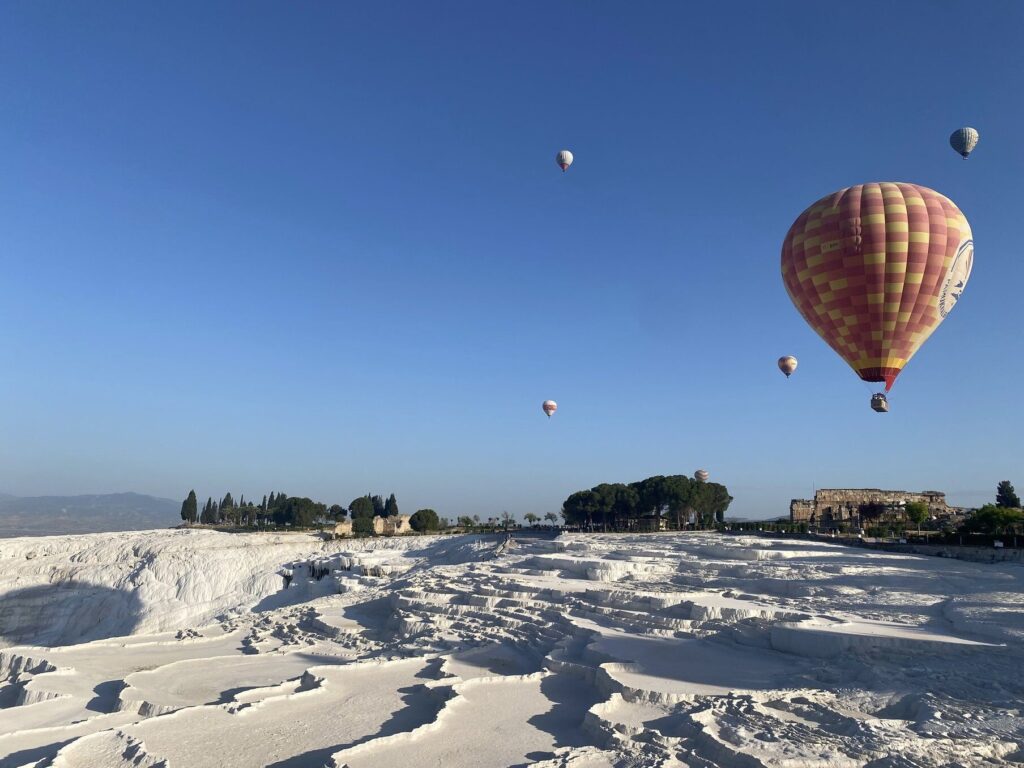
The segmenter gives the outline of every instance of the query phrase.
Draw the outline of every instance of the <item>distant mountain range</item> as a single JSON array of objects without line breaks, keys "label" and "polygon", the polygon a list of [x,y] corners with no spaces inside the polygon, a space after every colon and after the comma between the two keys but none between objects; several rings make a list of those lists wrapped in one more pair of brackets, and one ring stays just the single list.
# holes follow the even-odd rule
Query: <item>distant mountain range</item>
[{"label": "distant mountain range", "polygon": [[130,492],[124,493],[96,495],[17,497],[0,493],[0,537],[54,535],[167,528],[180,523],[181,502]]}]

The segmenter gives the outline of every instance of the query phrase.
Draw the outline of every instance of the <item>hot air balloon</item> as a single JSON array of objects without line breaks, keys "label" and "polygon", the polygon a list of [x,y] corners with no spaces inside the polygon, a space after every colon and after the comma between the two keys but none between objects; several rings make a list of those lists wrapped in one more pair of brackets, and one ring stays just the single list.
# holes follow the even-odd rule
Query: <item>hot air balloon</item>
[{"label": "hot air balloon", "polygon": [[933,190],[915,184],[883,182],[844,188],[819,200],[802,213],[791,227],[782,246],[781,269],[786,291],[806,322],[867,382],[884,382],[887,393],[907,362],[955,306],[969,278],[973,263],[974,247],[969,223],[954,203]]},{"label": "hot air balloon", "polygon": [[564,173],[573,162],[573,155],[571,151],[567,150],[561,150],[556,155],[556,162],[561,168]]},{"label": "hot air balloon", "polygon": [[557,403],[552,400],[545,400],[542,405],[542,409],[546,414],[549,418],[556,412],[557,408]]},{"label": "hot air balloon", "polygon": [[778,363],[779,369],[789,378],[793,372],[797,369],[798,361],[794,356],[784,356],[779,358]]},{"label": "hot air balloon", "polygon": [[695,479],[700,482],[707,482],[709,478],[709,474],[706,470],[702,469],[698,469],[694,474]]},{"label": "hot air balloon", "polygon": [[978,131],[971,127],[963,127],[956,130],[950,135],[949,142],[952,148],[957,152],[966,160],[978,143],[980,137]]}]

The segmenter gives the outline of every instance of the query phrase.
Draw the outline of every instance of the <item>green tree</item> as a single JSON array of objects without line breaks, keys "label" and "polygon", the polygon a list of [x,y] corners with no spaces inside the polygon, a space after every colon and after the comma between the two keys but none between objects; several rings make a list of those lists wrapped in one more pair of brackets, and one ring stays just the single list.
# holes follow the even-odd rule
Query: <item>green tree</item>
[{"label": "green tree", "polygon": [[305,497],[292,497],[277,505],[274,515],[275,522],[280,525],[286,523],[296,527],[309,527],[326,514],[326,505],[311,500]]},{"label": "green tree", "polygon": [[592,528],[594,523],[595,515],[601,507],[601,501],[597,494],[591,490],[575,492],[569,496],[563,504],[562,514],[568,524]]},{"label": "green tree", "polygon": [[1021,510],[992,504],[988,504],[977,510],[966,520],[961,529],[966,533],[1001,534],[1016,531],[1024,522],[1024,514]]},{"label": "green tree", "polygon": [[328,511],[335,521],[341,521],[345,519],[348,513],[346,509],[340,505],[334,503]]},{"label": "green tree", "polygon": [[525,520],[532,526],[536,525],[536,523],[540,521],[541,518],[532,512],[529,512],[524,515]]},{"label": "green tree", "polygon": [[183,502],[181,510],[181,518],[185,521],[191,524],[196,522],[198,514],[197,509],[197,498],[194,490],[190,490],[189,494]]},{"label": "green tree", "polygon": [[709,528],[716,522],[723,522],[724,514],[732,500],[725,487],[721,484],[708,482],[698,483],[693,486],[692,505],[696,512],[702,528]]},{"label": "green tree", "polygon": [[370,496],[366,495],[358,498],[352,501],[349,506],[349,511],[353,519],[364,517],[373,517],[375,513],[373,502]]},{"label": "green tree", "polygon": [[514,516],[507,511],[503,511],[501,518],[502,523],[505,530],[506,530],[514,524]]},{"label": "green tree", "polygon": [[927,505],[923,502],[908,502],[905,506],[904,510],[908,519],[915,524],[919,534],[921,529],[921,524],[929,517],[929,510]]},{"label": "green tree", "polygon": [[224,497],[220,504],[220,508],[222,511],[235,506],[232,496],[229,491]]},{"label": "green tree", "polygon": [[370,496],[375,516],[386,516],[386,512],[385,510],[386,506],[383,498],[379,495]]},{"label": "green tree", "polygon": [[357,535],[369,535],[373,534],[373,523],[374,515],[372,513],[368,515],[353,516],[353,533]]},{"label": "green tree", "polygon": [[550,522],[553,525],[557,524],[558,520],[558,514],[554,512],[549,512],[544,515],[544,518]]},{"label": "green tree", "polygon": [[387,500],[385,504],[385,509],[384,511],[386,517],[395,516],[399,515],[399,510],[394,492],[392,493]]},{"label": "green tree", "polygon": [[209,497],[200,517],[200,522],[207,525],[217,523],[215,513],[214,503],[211,496]]},{"label": "green tree", "polygon": [[998,482],[996,498],[996,503],[998,507],[1013,508],[1021,508],[1021,502],[1015,491],[1013,486],[1010,481],[1006,480]]},{"label": "green tree", "polygon": [[410,518],[410,526],[418,532],[435,531],[439,529],[440,525],[440,520],[435,510],[427,508],[416,511]]},{"label": "green tree", "polygon": [[458,524],[460,527],[468,529],[473,527],[474,523],[472,518],[468,516],[459,516],[457,520]]},{"label": "green tree", "polygon": [[702,484],[684,475],[672,475],[664,478],[661,484],[664,503],[670,514],[674,515],[677,530],[682,528],[682,518],[684,514],[688,514],[691,509],[697,486]]},{"label": "green tree", "polygon": [[658,517],[662,515],[667,504],[668,493],[664,476],[652,476],[641,481],[629,484],[637,494],[638,501],[636,509],[639,516],[654,515]]}]

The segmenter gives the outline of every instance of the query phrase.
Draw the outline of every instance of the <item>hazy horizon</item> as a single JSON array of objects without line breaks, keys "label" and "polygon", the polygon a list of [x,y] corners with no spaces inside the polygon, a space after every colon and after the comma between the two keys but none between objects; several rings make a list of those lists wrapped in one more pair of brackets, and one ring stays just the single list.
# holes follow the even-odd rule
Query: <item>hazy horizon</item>
[{"label": "hazy horizon", "polygon": [[[1020,389],[1024,361],[1016,286],[1024,275],[1017,225],[1024,200],[1020,50],[1024,5],[1008,1],[969,6],[876,0],[855,6],[716,4],[527,3],[438,7],[422,4],[3,4],[0,8],[0,140],[5,148],[0,176],[0,489],[19,496],[84,494],[129,489],[169,499],[280,492],[344,504],[365,493],[396,494],[402,511],[430,506],[446,517],[555,512],[571,491],[705,468],[735,496],[729,516],[775,518],[818,486],[946,491],[951,504],[972,507],[993,499],[998,480],[1023,482]],[[781,243],[792,221],[813,201],[841,187],[881,179],[931,186],[957,203],[973,227],[977,260],[962,301],[901,374],[884,417],[867,408],[871,390],[806,325],[786,295],[779,269]],[[979,129],[982,142],[967,162],[949,149],[948,134],[964,124]],[[783,354],[797,355],[801,366],[789,381],[774,366]],[[566,174],[553,161],[560,148],[576,155]],[[540,410],[547,397],[560,405],[550,421]]]}]

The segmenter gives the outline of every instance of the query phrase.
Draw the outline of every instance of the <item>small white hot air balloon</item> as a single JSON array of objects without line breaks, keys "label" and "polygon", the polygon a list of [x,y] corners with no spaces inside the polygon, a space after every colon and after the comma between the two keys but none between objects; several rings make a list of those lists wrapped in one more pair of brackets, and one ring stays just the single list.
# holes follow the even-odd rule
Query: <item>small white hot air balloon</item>
[{"label": "small white hot air balloon", "polygon": [[958,129],[951,134],[949,141],[952,148],[966,160],[978,143],[980,137],[978,131],[971,127],[964,127]]},{"label": "small white hot air balloon", "polygon": [[567,150],[560,150],[556,156],[556,163],[559,165],[564,173],[573,162],[573,155],[571,151]]},{"label": "small white hot air balloon", "polygon": [[706,470],[702,469],[698,469],[694,474],[695,479],[700,482],[707,482],[709,478],[709,474]]},{"label": "small white hot air balloon", "polygon": [[779,369],[789,378],[792,373],[797,369],[798,363],[797,358],[788,355],[779,358],[778,363]]},{"label": "small white hot air balloon", "polygon": [[543,410],[549,418],[555,413],[558,407],[556,402],[552,400],[547,400],[543,402],[542,407]]}]

